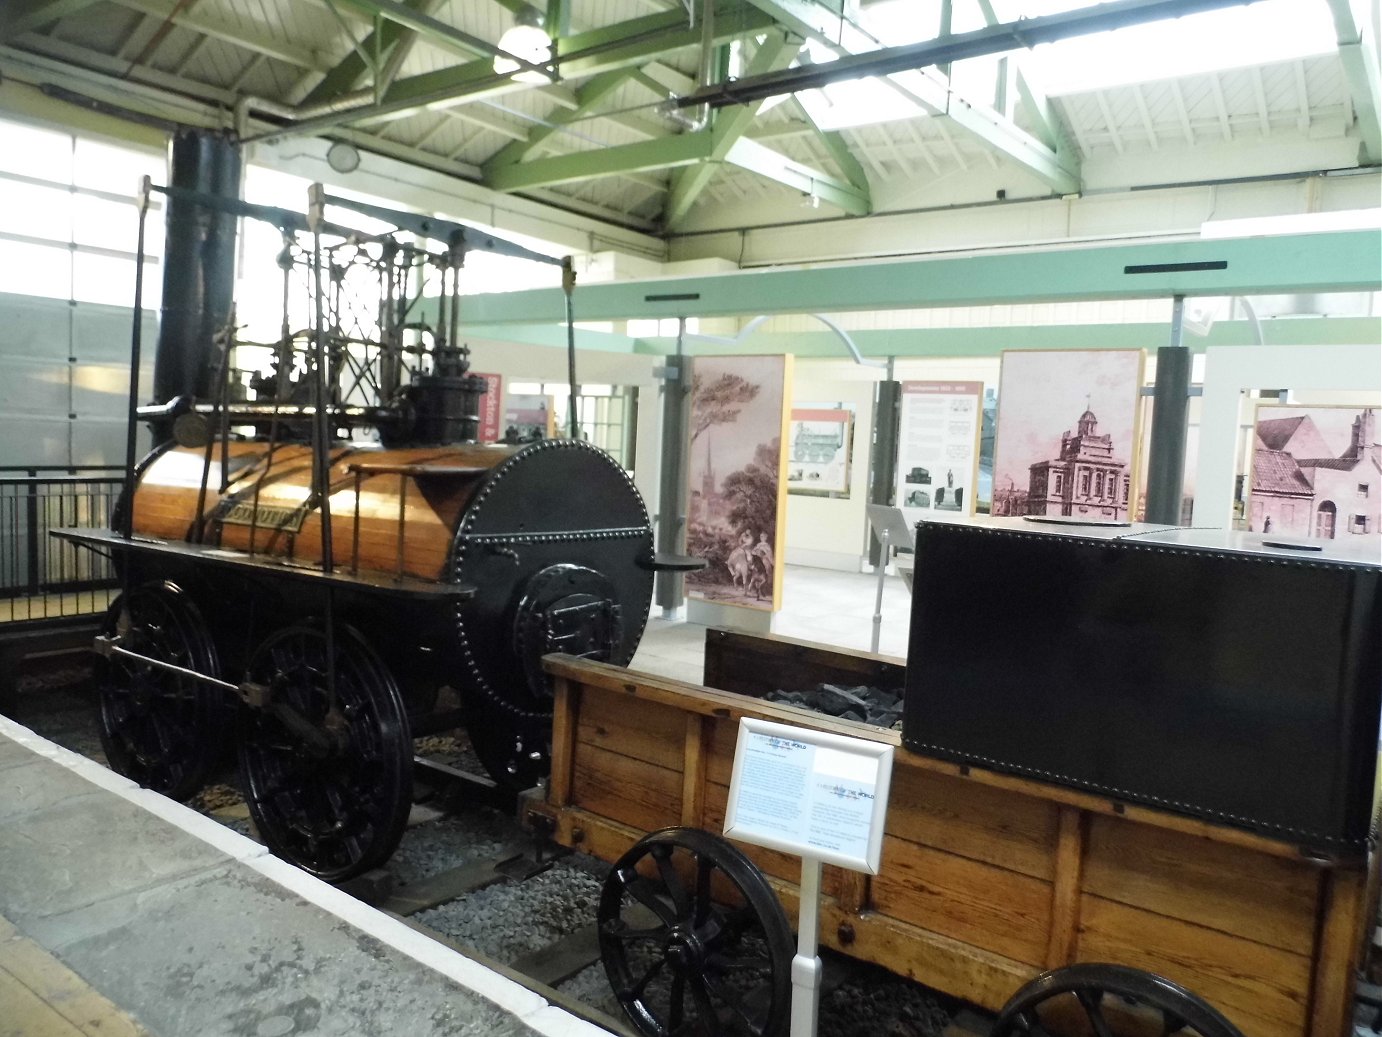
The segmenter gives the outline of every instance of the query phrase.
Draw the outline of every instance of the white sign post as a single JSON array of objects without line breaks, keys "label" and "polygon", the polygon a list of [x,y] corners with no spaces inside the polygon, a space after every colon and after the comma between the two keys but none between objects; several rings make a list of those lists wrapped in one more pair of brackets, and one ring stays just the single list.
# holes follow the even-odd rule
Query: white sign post
[{"label": "white sign post", "polygon": [[724,832],[727,837],[801,856],[802,864],[797,954],[792,963],[791,1037],[815,1037],[822,967],[818,954],[819,906],[822,864],[827,863],[870,874],[878,874],[894,747],[881,743],[744,717],[740,723],[728,800]]}]

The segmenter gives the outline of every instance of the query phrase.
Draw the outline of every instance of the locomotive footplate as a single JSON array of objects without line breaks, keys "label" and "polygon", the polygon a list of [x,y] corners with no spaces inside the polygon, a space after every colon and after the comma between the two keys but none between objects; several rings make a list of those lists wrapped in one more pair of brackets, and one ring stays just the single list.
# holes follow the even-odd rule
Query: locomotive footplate
[{"label": "locomotive footplate", "polygon": [[127,538],[117,531],[109,529],[69,528],[50,531],[53,536],[99,552],[117,552],[169,558],[234,569],[255,574],[421,599],[435,598],[462,601],[475,597],[478,588],[471,584],[440,582],[389,574],[351,573],[338,568],[332,572],[271,556],[250,554],[209,545],[167,541],[144,537]]}]

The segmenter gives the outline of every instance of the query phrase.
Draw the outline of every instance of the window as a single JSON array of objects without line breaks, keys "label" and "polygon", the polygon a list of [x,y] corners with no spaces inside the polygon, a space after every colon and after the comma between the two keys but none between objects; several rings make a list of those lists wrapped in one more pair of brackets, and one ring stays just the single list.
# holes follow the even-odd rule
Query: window
[{"label": "window", "polygon": [[1354,514],[1350,527],[1350,531],[1355,534],[1366,534],[1370,532],[1371,523],[1368,516],[1363,514]]},{"label": "window", "polygon": [[[634,438],[637,409],[637,388],[594,383],[578,385],[576,396],[578,420],[582,438],[607,452],[624,467],[631,470],[634,465]],[[538,397],[550,400],[553,426],[558,437],[569,436],[568,410],[570,398],[570,388],[567,382],[533,382],[511,381],[505,385],[505,397]]]},{"label": "window", "polygon": [[[100,143],[65,133],[0,120],[0,193],[6,201],[0,208],[0,290],[11,293],[129,307],[133,306],[139,213],[133,201],[141,177],[148,175],[157,182],[165,180],[165,159],[155,151]],[[160,199],[154,198],[148,216],[143,306],[157,307],[162,283],[157,258],[161,251],[162,224]]]},{"label": "window", "polygon": [[1365,483],[1361,483],[1357,485],[1357,497],[1360,499],[1367,499],[1369,496],[1369,484]]},{"label": "window", "polygon": [[1104,473],[1100,472],[1095,474],[1094,481],[1094,496],[1104,496]]},{"label": "window", "polygon": [[1090,493],[1090,487],[1091,477],[1088,471],[1081,472],[1079,481],[1080,493],[1083,497],[1088,497]]},{"label": "window", "polygon": [[[676,338],[679,332],[679,318],[661,318],[659,319],[632,319],[626,322],[626,333],[629,337],[638,338],[663,337]],[[699,334],[699,318],[691,317],[686,319],[686,333],[692,335]]]},{"label": "window", "polygon": [[1054,494],[1059,495],[1062,493],[1063,487],[1063,474],[1059,472],[1054,474]]}]

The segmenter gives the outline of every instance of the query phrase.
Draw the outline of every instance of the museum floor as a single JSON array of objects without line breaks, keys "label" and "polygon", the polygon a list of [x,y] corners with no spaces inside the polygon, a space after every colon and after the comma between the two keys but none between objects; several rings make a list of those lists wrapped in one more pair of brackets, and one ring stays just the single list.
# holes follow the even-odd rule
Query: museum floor
[{"label": "museum floor", "polygon": [[[773,618],[772,633],[817,643],[866,651],[870,646],[878,580],[875,575],[787,565],[783,581],[783,607]],[[655,609],[637,653],[629,666],[634,669],[696,683],[701,681],[704,652],[704,625],[687,622],[684,607],[673,620],[662,619]],[[879,651],[886,656],[906,657],[911,598],[900,577],[889,575],[885,578]]]}]

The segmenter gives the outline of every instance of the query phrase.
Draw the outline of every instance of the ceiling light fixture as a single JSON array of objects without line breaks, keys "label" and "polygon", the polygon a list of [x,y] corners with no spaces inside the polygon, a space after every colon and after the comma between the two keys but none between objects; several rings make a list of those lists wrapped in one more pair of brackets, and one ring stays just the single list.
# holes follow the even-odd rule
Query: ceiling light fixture
[{"label": "ceiling light fixture", "polygon": [[510,75],[516,81],[528,83],[547,83],[550,79],[534,69],[521,70],[521,62],[531,65],[545,65],[552,61],[552,40],[543,27],[544,16],[533,7],[523,7],[515,16],[515,24],[503,33],[498,43],[498,48],[505,53],[494,56],[493,69],[499,75]]},{"label": "ceiling light fixture", "polygon": [[331,169],[339,174],[348,174],[353,172],[359,167],[361,159],[358,149],[348,142],[339,140],[332,143],[326,154],[327,161]]}]

